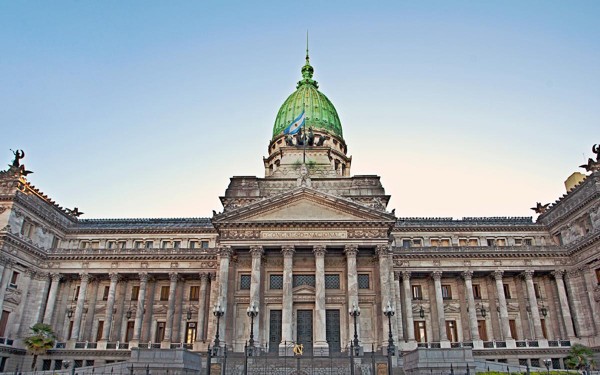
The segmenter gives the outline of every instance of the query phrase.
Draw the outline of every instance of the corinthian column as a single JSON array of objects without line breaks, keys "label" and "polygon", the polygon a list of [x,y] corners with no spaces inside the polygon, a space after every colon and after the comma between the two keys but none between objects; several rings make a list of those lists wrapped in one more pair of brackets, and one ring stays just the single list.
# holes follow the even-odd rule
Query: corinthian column
[{"label": "corinthian column", "polygon": [[315,330],[316,328],[314,351],[317,355],[328,356],[329,350],[326,335],[326,311],[325,288],[325,271],[324,260],[326,252],[325,246],[319,245],[313,247],[313,250],[315,257]]},{"label": "corinthian column", "polygon": [[443,297],[441,287],[441,283],[442,271],[433,271],[432,276],[434,282],[436,301],[436,305],[438,320],[439,332],[440,342],[448,341],[446,330],[446,326]]},{"label": "corinthian column", "polygon": [[[392,307],[395,303],[391,289],[392,286],[390,278],[390,263],[391,261],[390,246],[381,244],[376,246],[376,253],[378,257],[379,263],[380,286],[381,300],[381,306],[382,312],[388,304],[389,302]],[[382,324],[383,331],[381,336],[382,340],[381,345],[387,347],[388,343],[387,337],[387,328],[384,320],[381,321],[385,324]]]},{"label": "corinthian column", "polygon": [[143,321],[144,311],[144,307],[146,294],[147,284],[149,277],[145,271],[139,274],[140,281],[140,285],[137,304],[136,313],[134,324],[134,331],[132,339],[134,341],[139,342],[141,335]]},{"label": "corinthian column", "polygon": [[398,340],[399,342],[404,339],[404,329],[402,321],[402,315],[403,317],[402,308],[400,288],[400,283],[401,273],[397,271],[394,271],[394,291],[396,304],[395,306],[396,314],[396,318],[398,330]]},{"label": "corinthian column", "polygon": [[170,281],[170,285],[168,301],[168,305],[167,318],[165,330],[165,337],[163,341],[170,342],[172,338],[173,324],[174,315],[175,311],[175,304],[177,283],[179,278],[178,273],[172,271],[169,275]]},{"label": "corinthian column", "polygon": [[207,287],[209,275],[208,273],[200,273],[200,284],[199,297],[200,295],[198,310],[198,329],[196,337],[197,342],[203,341],[205,337],[205,329],[206,313]]},{"label": "corinthian column", "polygon": [[109,291],[106,305],[105,318],[105,323],[103,329],[101,340],[104,341],[108,341],[110,338],[110,334],[111,328],[113,321],[113,313],[115,301],[116,286],[119,279],[119,273],[109,273],[110,282]]},{"label": "corinthian column", "polygon": [[472,281],[473,271],[468,270],[462,273],[465,283],[467,295],[468,308],[469,324],[471,336],[471,340],[480,340],[478,326],[475,303],[474,300],[473,286]]},{"label": "corinthian column", "polygon": [[280,355],[289,355],[288,351],[285,345],[290,343],[293,339],[292,332],[292,323],[293,301],[292,288],[293,256],[295,251],[293,245],[285,245],[281,247],[284,258],[283,275],[283,283],[282,314],[282,341],[280,345]]},{"label": "corinthian column", "polygon": [[[348,282],[347,280],[348,298],[348,309],[352,309],[355,306],[359,307],[358,294],[358,286],[357,263],[358,246],[354,244],[345,245],[345,250],[347,265],[347,274]],[[350,342],[354,333],[353,319],[348,319],[348,342]],[[360,339],[360,319],[357,318],[357,327],[356,329],[358,338]]]},{"label": "corinthian column", "polygon": [[501,329],[503,336],[505,340],[511,340],[512,338],[510,328],[508,315],[507,304],[504,292],[503,281],[503,271],[497,269],[494,273],[494,277],[496,285],[499,305],[500,313],[500,317]]},{"label": "corinthian column", "polygon": [[540,315],[538,307],[537,300],[535,293],[535,289],[533,281],[534,270],[526,270],[523,272],[523,276],[526,282],[526,287],[530,306],[531,314],[533,320],[534,330],[534,335],[535,339],[544,339],[541,322]]},{"label": "corinthian column", "polygon": [[552,272],[556,282],[559,299],[561,307],[561,313],[563,318],[563,322],[566,330],[567,335],[569,339],[575,338],[575,335],[572,318],[569,305],[568,300],[565,289],[564,281],[563,277],[564,277],[565,270],[557,270]]},{"label": "corinthian column", "polygon": [[219,254],[220,262],[218,280],[219,280],[218,293],[216,304],[221,306],[225,311],[224,315],[220,319],[219,332],[219,336],[224,343],[226,342],[225,333],[225,329],[228,323],[227,321],[227,317],[229,313],[228,308],[229,308],[228,301],[228,290],[229,270],[230,260],[233,252],[230,246],[221,246],[219,249]]},{"label": "corinthian column", "polygon": [[81,273],[80,275],[81,281],[75,313],[73,327],[71,333],[70,339],[75,341],[79,339],[80,329],[81,324],[84,310],[84,306],[88,284],[90,280],[90,275],[87,273]]},{"label": "corinthian column", "polygon": [[412,305],[412,295],[410,282],[411,272],[409,271],[402,271],[402,275],[404,294],[404,312],[406,315],[406,329],[407,339],[410,343],[415,341],[414,325]]},{"label": "corinthian column", "polygon": [[[261,262],[264,251],[262,246],[250,246],[250,252],[252,259],[251,284],[250,287],[250,305],[256,302],[256,306],[260,306],[261,280]],[[260,315],[254,319],[254,325],[253,330],[255,343],[260,345],[260,320],[261,322]],[[262,309],[260,309],[259,314],[263,313]]]},{"label": "corinthian column", "polygon": [[62,277],[62,275],[58,273],[52,273],[51,276],[51,282],[48,300],[46,306],[46,308],[43,319],[43,323],[51,325],[58,293],[60,284],[60,280]]},{"label": "corinthian column", "polygon": [[2,272],[2,276],[0,284],[0,312],[3,311],[3,307],[6,290],[8,286],[11,276],[12,269],[14,265],[14,261],[8,259],[2,258],[5,265]]}]

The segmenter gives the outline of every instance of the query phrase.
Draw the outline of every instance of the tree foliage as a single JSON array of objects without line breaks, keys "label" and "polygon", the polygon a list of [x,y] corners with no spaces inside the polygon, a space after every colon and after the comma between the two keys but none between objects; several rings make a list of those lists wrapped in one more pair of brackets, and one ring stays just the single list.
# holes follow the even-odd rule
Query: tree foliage
[{"label": "tree foliage", "polygon": [[565,365],[570,368],[582,370],[589,366],[591,368],[595,368],[595,363],[593,357],[594,353],[591,349],[583,345],[579,344],[574,344],[571,348],[568,355],[565,359]]},{"label": "tree foliage", "polygon": [[27,349],[34,357],[31,368],[34,369],[36,364],[38,355],[44,355],[48,350],[53,348],[55,343],[56,337],[51,326],[47,324],[38,323],[31,327],[30,326],[31,335],[25,338],[24,339],[24,343]]}]

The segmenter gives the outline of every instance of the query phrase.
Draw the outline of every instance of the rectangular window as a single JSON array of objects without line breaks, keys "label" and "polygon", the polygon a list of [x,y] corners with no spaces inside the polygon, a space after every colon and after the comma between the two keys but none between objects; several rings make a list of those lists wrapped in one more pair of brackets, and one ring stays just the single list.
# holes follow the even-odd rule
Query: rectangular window
[{"label": "rectangular window", "polygon": [[251,285],[251,275],[240,275],[240,289],[243,290],[249,290]]},{"label": "rectangular window", "polygon": [[125,341],[130,342],[132,339],[134,331],[134,327],[135,323],[134,321],[127,321],[126,332]]},{"label": "rectangular window", "polygon": [[473,284],[472,287],[473,287],[473,291],[474,299],[482,299],[481,290],[480,285],[476,284]]},{"label": "rectangular window", "polygon": [[13,288],[15,288],[17,287],[17,283],[20,273],[16,271],[13,271],[10,282],[9,286]]},{"label": "rectangular window", "polygon": [[451,286],[449,285],[443,285],[441,286],[442,290],[442,296],[444,300],[452,299],[452,295]]},{"label": "rectangular window", "polygon": [[501,239],[496,239],[496,246],[506,246],[506,239],[500,238]]},{"label": "rectangular window", "polygon": [[198,301],[199,299],[199,293],[200,287],[198,286],[191,286],[190,288],[190,292],[189,297],[190,301]]},{"label": "rectangular window", "polygon": [[153,241],[147,241],[145,245],[146,248],[149,249],[153,248]]},{"label": "rectangular window", "polygon": [[415,247],[421,247],[422,245],[422,240],[420,239],[413,239],[412,245]]},{"label": "rectangular window", "polygon": [[527,246],[532,246],[533,244],[533,240],[531,238],[528,238],[524,239],[524,244]]},{"label": "rectangular window", "polygon": [[161,286],[160,295],[160,301],[168,301],[170,292],[170,286]]},{"label": "rectangular window", "polygon": [[98,325],[96,335],[96,342],[100,341],[102,339],[102,335],[104,326],[104,321],[98,321]]},{"label": "rectangular window", "polygon": [[58,237],[54,236],[53,235],[51,249],[55,249],[57,248],[59,244],[59,241]]},{"label": "rectangular window", "polygon": [[412,285],[412,299],[415,300],[422,300],[423,298],[422,289],[421,285]]},{"label": "rectangular window", "polygon": [[105,286],[103,291],[103,295],[102,299],[103,301],[107,301],[108,299],[110,288],[110,286]]},{"label": "rectangular window", "polygon": [[414,321],[414,324],[415,338],[417,342],[423,342],[421,343],[427,342],[427,337],[426,322],[424,321]]},{"label": "rectangular window", "polygon": [[514,240],[515,244],[515,246],[522,246],[523,242],[523,240],[519,238],[515,238]]},{"label": "rectangular window", "polygon": [[54,370],[62,370],[63,365],[63,361],[60,359],[58,359],[54,361]]},{"label": "rectangular window", "polygon": [[506,299],[510,299],[511,297],[510,288],[508,284],[503,284],[503,288],[505,297]]},{"label": "rectangular window", "polygon": [[486,242],[487,242],[487,246],[491,247],[495,246],[495,240],[493,239],[487,239]]},{"label": "rectangular window", "polygon": [[402,241],[402,247],[405,248],[410,248],[411,246],[411,240],[406,240],[406,239]]},{"label": "rectangular window", "polygon": [[107,248],[109,249],[113,249],[115,246],[115,242],[113,241],[108,241],[107,244]]},{"label": "rectangular window", "polygon": [[448,340],[452,342],[458,342],[458,334],[457,325],[456,321],[452,320],[447,320],[446,323],[446,332]]},{"label": "rectangular window", "polygon": [[170,245],[170,241],[163,241],[161,245],[161,248],[164,249],[168,248]]},{"label": "rectangular window", "polygon": [[272,289],[282,289],[283,283],[283,275],[270,275],[269,278],[270,283],[269,284],[269,288]]},{"label": "rectangular window", "polygon": [[175,249],[179,249],[181,246],[181,241],[174,241],[173,244],[173,248]]},{"label": "rectangular window", "polygon": [[205,249],[209,248],[209,242],[207,241],[201,241],[201,248]]},{"label": "rectangular window", "polygon": [[480,338],[483,341],[488,341],[487,331],[486,324],[486,320],[478,320],[478,330]]},{"label": "rectangular window", "polygon": [[186,327],[185,342],[189,344],[193,344],[196,339],[197,331],[197,326],[195,322],[187,322]]},{"label": "rectangular window", "polygon": [[73,297],[73,301],[77,301],[78,299],[79,294],[80,290],[80,285],[77,285],[75,288],[74,294]]},{"label": "rectangular window", "polygon": [[325,277],[325,289],[340,289],[340,278],[338,274],[326,274]]},{"label": "rectangular window", "polygon": [[9,311],[3,310],[2,313],[0,320],[0,337],[5,337],[6,329],[10,313]]},{"label": "rectangular window", "polygon": [[141,241],[134,241],[134,248],[137,249],[141,248],[143,244],[143,242]]},{"label": "rectangular window", "polygon": [[189,241],[189,245],[188,245],[190,249],[195,249],[197,245],[197,242],[195,241]]},{"label": "rectangular window", "polygon": [[164,340],[165,336],[165,331],[166,323],[164,322],[156,322],[156,326],[155,343],[158,343]]},{"label": "rectangular window", "polygon": [[131,301],[138,301],[139,298],[139,294],[140,286],[132,286],[131,299]]},{"label": "rectangular window", "polygon": [[370,289],[370,279],[369,274],[358,274],[358,280],[357,278],[358,284],[358,288],[361,289]]},{"label": "rectangular window", "polygon": [[42,371],[50,371],[51,369],[51,364],[52,360],[48,359],[44,359],[42,363]]},{"label": "rectangular window", "polygon": [[538,283],[534,283],[534,290],[536,299],[542,298],[541,294],[540,285]]},{"label": "rectangular window", "polygon": [[306,285],[308,286],[315,287],[315,276],[313,275],[294,275],[292,276],[293,286],[294,288],[300,286]]},{"label": "rectangular window", "polygon": [[512,338],[516,340],[518,340],[517,330],[516,325],[516,321],[511,319],[510,321],[509,319],[509,326]]},{"label": "rectangular window", "polygon": [[598,285],[600,285],[600,268],[599,268],[595,270],[597,281]]}]

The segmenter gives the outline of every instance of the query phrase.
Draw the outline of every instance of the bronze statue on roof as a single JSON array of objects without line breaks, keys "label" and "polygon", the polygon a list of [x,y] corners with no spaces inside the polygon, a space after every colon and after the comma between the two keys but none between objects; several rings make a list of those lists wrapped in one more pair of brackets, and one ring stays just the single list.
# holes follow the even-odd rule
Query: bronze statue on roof
[{"label": "bronze statue on roof", "polygon": [[596,156],[596,160],[595,162],[592,158],[588,158],[587,164],[580,165],[580,168],[584,168],[585,170],[589,172],[593,172],[600,171],[600,144],[594,144],[592,148],[592,152],[597,155]]},{"label": "bronze statue on roof", "polygon": [[542,214],[546,212],[550,204],[541,204],[541,202],[537,202],[535,207],[532,207],[531,210],[534,210],[535,213]]}]

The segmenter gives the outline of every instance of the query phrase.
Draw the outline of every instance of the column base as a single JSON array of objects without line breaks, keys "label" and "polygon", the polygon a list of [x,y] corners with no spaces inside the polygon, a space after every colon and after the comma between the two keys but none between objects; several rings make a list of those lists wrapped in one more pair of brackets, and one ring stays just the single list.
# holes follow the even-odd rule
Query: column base
[{"label": "column base", "polygon": [[293,344],[286,342],[279,344],[279,356],[294,356],[293,349]]},{"label": "column base", "polygon": [[210,343],[209,342],[195,341],[193,344],[193,348],[192,350],[196,352],[206,352]]},{"label": "column base", "polygon": [[448,340],[444,340],[440,341],[440,348],[451,348],[451,342]]},{"label": "column base", "polygon": [[477,339],[478,340],[473,340],[472,339],[473,349],[483,349],[483,340]]},{"label": "column base", "polygon": [[160,347],[162,349],[170,349],[170,346],[171,342],[169,341],[163,340],[162,342],[161,340]]},{"label": "column base", "polygon": [[416,350],[418,345],[416,340],[408,340],[410,341],[398,343],[400,344],[397,346],[403,351],[411,351]]},{"label": "column base", "polygon": [[106,350],[107,346],[107,340],[101,340],[97,342],[97,349],[100,350]]},{"label": "column base", "polygon": [[136,348],[140,347],[139,346],[139,340],[132,340],[130,341],[129,342],[129,349]]},{"label": "column base", "polygon": [[506,348],[508,348],[512,349],[516,348],[516,340],[512,339],[507,339],[505,340],[506,344]]},{"label": "column base", "polygon": [[75,349],[75,345],[77,341],[78,340],[72,339],[68,339],[66,343],[66,348],[69,349]]},{"label": "column base", "polygon": [[317,357],[322,356],[329,356],[329,347],[327,342],[315,342],[313,348],[313,356]]}]

